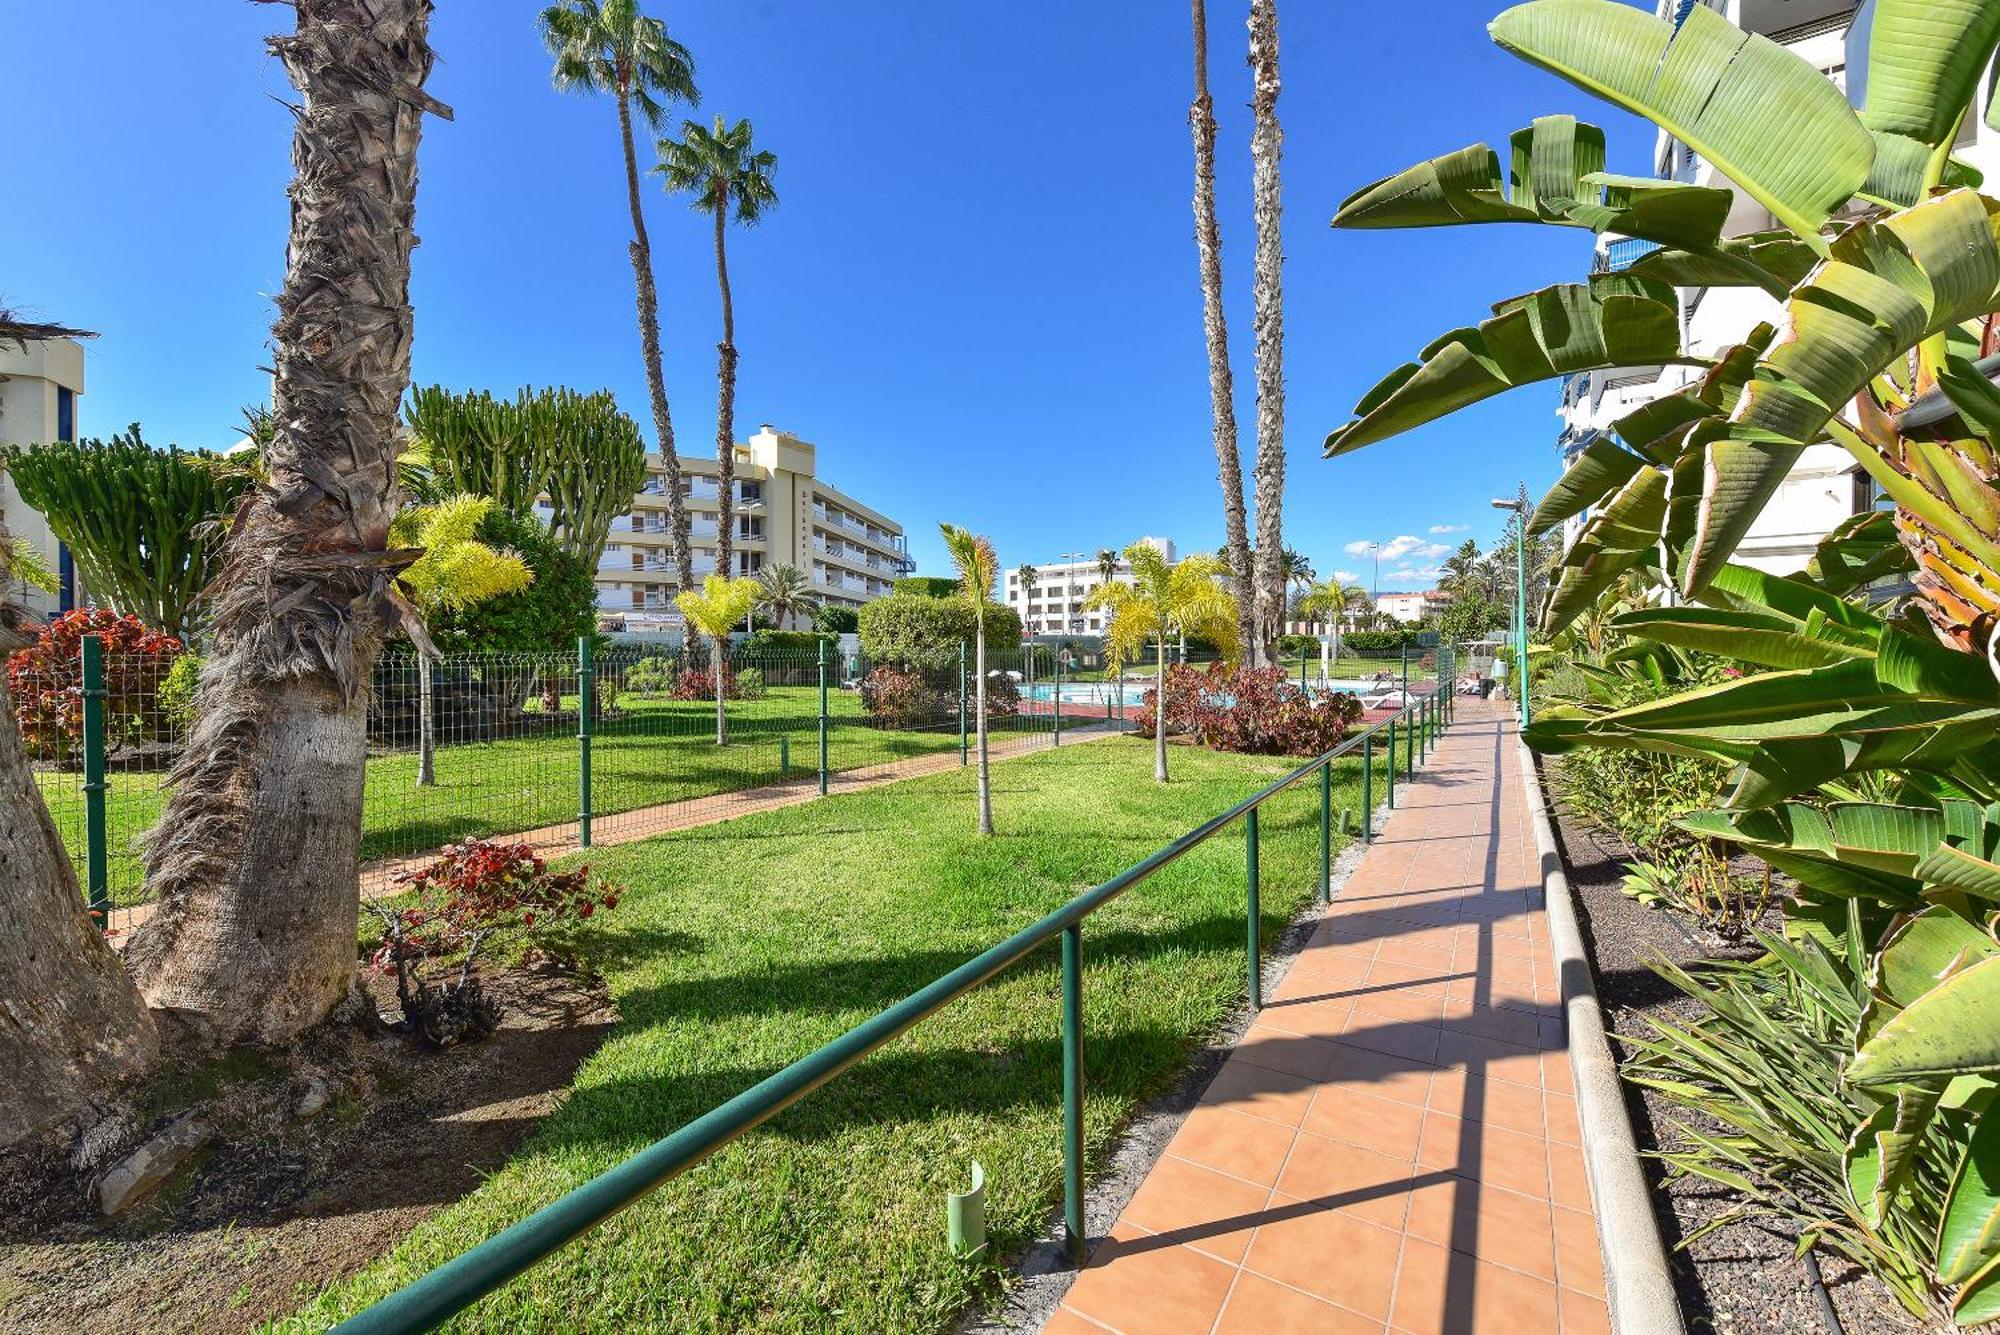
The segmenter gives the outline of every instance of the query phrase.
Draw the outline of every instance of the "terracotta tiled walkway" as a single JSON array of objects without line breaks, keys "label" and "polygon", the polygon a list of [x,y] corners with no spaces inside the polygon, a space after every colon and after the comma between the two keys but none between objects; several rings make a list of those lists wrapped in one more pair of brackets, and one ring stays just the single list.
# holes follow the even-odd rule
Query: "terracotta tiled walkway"
[{"label": "terracotta tiled walkway", "polygon": [[1309,943],[1045,1327],[1047,1335],[1317,1332],[1477,1332],[1481,1335],[1607,1332],[1602,1274],[1528,814],[1505,707],[1462,701],[1457,720],[1314,932]]}]

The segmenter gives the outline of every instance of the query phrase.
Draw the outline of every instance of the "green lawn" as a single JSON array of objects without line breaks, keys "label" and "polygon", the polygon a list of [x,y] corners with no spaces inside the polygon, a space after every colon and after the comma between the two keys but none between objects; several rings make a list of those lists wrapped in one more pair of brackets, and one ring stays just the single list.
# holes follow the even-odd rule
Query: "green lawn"
[{"label": "green lawn", "polygon": [[[593,811],[608,814],[723,793],[813,772],[817,763],[817,688],[773,687],[763,698],[729,703],[731,745],[719,749],[713,742],[713,704],[622,696],[622,716],[599,723],[593,742]],[[405,751],[376,755],[367,765],[363,857],[420,855],[456,839],[517,832],[575,819],[579,803],[579,750],[573,717],[539,735],[439,747],[435,787],[416,787],[416,754]],[[159,818],[164,774],[122,770],[113,755],[106,802],[109,884],[115,904],[136,903],[144,871],[139,841]],[[856,692],[831,691],[829,766],[839,772],[958,747],[957,720],[941,719],[928,728],[884,730],[868,724]],[[37,777],[81,877],[85,846],[81,776],[73,772],[44,772]],[[1046,729],[1048,718],[995,720],[996,731]]]},{"label": "green lawn", "polygon": [[[1296,764],[1174,748],[1172,785],[1153,784],[1149,745],[1123,738],[1011,760],[994,768],[997,838],[973,835],[972,774],[958,770],[599,852],[592,864],[631,887],[617,911],[594,923],[581,948],[614,990],[624,1021],[578,1074],[571,1097],[483,1187],[423,1224],[389,1255],[321,1297],[282,1328],[315,1331],[468,1247],[826,1042]],[[485,1301],[459,1324],[462,1329],[943,1332],[968,1305],[997,1294],[1008,1262],[1042,1229],[1061,1195],[1058,971],[1053,944]],[[1165,1088],[1244,994],[1243,839],[1231,829],[1089,919],[1085,931],[1089,1149],[1097,1161],[1139,1102]],[[1306,783],[1266,807],[1262,847],[1264,931],[1272,939],[1310,895],[1317,865],[1317,783]],[[986,1166],[993,1258],[981,1266],[955,1262],[944,1247],[944,1193],[962,1187],[974,1158]],[[1336,806],[1356,806],[1359,768],[1349,761],[1337,777]]]}]

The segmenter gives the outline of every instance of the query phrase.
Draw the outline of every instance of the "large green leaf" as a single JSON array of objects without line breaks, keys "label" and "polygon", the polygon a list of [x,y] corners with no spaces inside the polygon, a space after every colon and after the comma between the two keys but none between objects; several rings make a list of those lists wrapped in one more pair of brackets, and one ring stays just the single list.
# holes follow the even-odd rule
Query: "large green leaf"
[{"label": "large green leaf", "polygon": [[1989,0],[1875,0],[1867,41],[1866,102],[1859,119],[1877,140],[1877,156],[1863,192],[1898,207],[1912,205],[1922,197],[1929,165],[1938,150],[1952,141],[2000,39],[2000,7]]},{"label": "large green leaf", "polygon": [[1928,699],[1880,684],[1872,661],[1854,660],[1823,668],[1761,674],[1609,713],[1598,722],[1601,729],[1710,735],[1734,741],[1755,742],[1783,739],[1809,739],[1909,728],[1927,728],[1964,718],[2000,718],[2000,709],[1973,712],[1953,701]]},{"label": "large green leaf", "polygon": [[1814,247],[1789,232],[1772,231],[1725,239],[1715,246],[1693,249],[1668,245],[1633,262],[1630,272],[1681,287],[1740,286],[1757,285],[1756,272],[1769,274],[1789,289],[1804,278],[1820,258]]},{"label": "large green leaf", "polygon": [[1586,526],[1565,556],[1563,565],[1549,593],[1541,621],[1545,629],[1558,630],[1591,606],[1626,572],[1658,558],[1658,536],[1666,505],[1666,476],[1649,467],[1640,469],[1619,492]]},{"label": "large green leaf", "polygon": [[1772,611],[1711,608],[1686,606],[1639,609],[1616,618],[1616,628],[1654,641],[1704,651],[1769,668],[1794,669],[1822,666],[1872,655],[1870,650],[1821,634],[1813,634],[1806,623]]},{"label": "large green leaf", "polygon": [[1932,1076],[1965,1074],[2000,1069],[2000,967],[2000,956],[1976,963],[1925,993],[1887,1023],[1858,1051],[1849,1068],[1848,1079],[1859,1086],[1883,1086]]},{"label": "large green leaf", "polygon": [[1823,248],[1818,232],[1867,180],[1875,152],[1874,140],[1832,83],[1796,54],[1761,36],[1747,35],[1706,6],[1696,5],[1677,26],[1617,0],[1534,0],[1503,12],[1488,28],[1499,45],[1620,106],[1647,117],[1707,159],[1807,242]]},{"label": "large green leaf", "polygon": [[1805,581],[1844,600],[1878,581],[1914,571],[1913,557],[1896,532],[1893,514],[1882,511],[1869,511],[1841,523],[1820,542],[1805,573]]},{"label": "large green leaf", "polygon": [[1600,435],[1589,441],[1534,510],[1529,532],[1530,539],[1545,535],[1563,522],[1623,488],[1646,464],[1645,460],[1622,448],[1608,437]]},{"label": "large green leaf", "polygon": [[1941,1080],[1898,1087],[1893,1100],[1883,1105],[1857,1127],[1846,1150],[1845,1167],[1850,1195],[1861,1215],[1870,1226],[1879,1228],[1891,1210],[1892,1202],[1916,1166],[1924,1134],[1936,1110],[1944,1086]]},{"label": "large green leaf", "polygon": [[1585,194],[1580,178],[1603,170],[1606,158],[1603,130],[1569,116],[1547,116],[1511,136],[1511,174],[1503,179],[1498,155],[1484,142],[1430,159],[1357,190],[1342,203],[1333,220],[1334,227],[1362,229],[1429,227],[1472,223],[1515,222],[1584,226],[1569,217],[1566,210]]},{"label": "large green leaf", "polygon": [[1407,364],[1383,379],[1356,407],[1357,419],[1327,435],[1324,452],[1329,458],[1381,441],[1513,388],[1577,371],[1680,362],[1706,365],[1706,359],[1682,357],[1679,347],[1679,314],[1673,289],[1622,274],[1599,274],[1585,284],[1564,284],[1498,303],[1494,316],[1474,328],[1451,331],[1423,351],[1421,363]]}]

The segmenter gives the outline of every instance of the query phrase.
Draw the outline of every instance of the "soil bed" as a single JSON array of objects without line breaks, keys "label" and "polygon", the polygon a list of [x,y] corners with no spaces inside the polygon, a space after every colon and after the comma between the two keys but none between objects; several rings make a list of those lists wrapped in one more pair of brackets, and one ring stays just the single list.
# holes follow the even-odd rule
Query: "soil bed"
[{"label": "soil bed", "polygon": [[[1666,1183],[1663,1165],[1649,1157],[1643,1162],[1686,1322],[1691,1332],[1779,1332],[1800,1335],[1828,1330],[1795,1252],[1795,1238],[1751,1221],[1729,1224],[1682,1250],[1681,1239],[1737,1205],[1734,1195],[1696,1178]],[[1755,957],[1756,948],[1734,949],[1706,935],[1670,911],[1646,908],[1622,892],[1622,879],[1629,856],[1613,838],[1593,834],[1548,794],[1559,846],[1578,905],[1581,925],[1615,1054],[1621,1062],[1631,1054],[1617,1039],[1621,1033],[1644,1033],[1646,1017],[1687,1025],[1700,1015],[1701,1007],[1646,967],[1645,960],[1662,956],[1683,965],[1706,959]],[[1826,1284],[1848,1335],[1890,1335],[1924,1330],[1876,1280],[1824,1251],[1819,1258]],[[1626,1083],[1623,1090],[1641,1153],[1655,1152],[1680,1113],[1663,1099]],[[1775,930],[1780,920],[1774,905],[1762,925]]]},{"label": "soil bed", "polygon": [[[0,1326],[11,1332],[248,1330],[291,1311],[330,1281],[363,1267],[424,1218],[469,1191],[551,1111],[578,1066],[603,1040],[617,1016],[603,987],[549,966],[485,977],[483,986],[505,1005],[500,1030],[484,1042],[430,1052],[402,1035],[333,1027],[281,1058],[240,1051],[209,1067],[167,1075],[154,1092],[147,1133],[189,1110],[213,1123],[217,1134],[157,1194],[118,1219],[104,1220],[91,1193],[93,1177],[59,1164],[0,1178]],[[394,980],[363,973],[378,1012],[395,1012]]]}]

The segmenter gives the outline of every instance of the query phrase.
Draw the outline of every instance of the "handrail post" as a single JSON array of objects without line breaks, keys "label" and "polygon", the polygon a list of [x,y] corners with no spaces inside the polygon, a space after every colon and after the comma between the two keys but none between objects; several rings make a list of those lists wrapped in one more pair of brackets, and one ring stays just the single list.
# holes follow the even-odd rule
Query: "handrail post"
[{"label": "handrail post", "polygon": [[81,652],[86,840],[86,885],[89,914],[100,933],[108,928],[109,901],[104,718],[106,693],[102,660],[102,640],[97,634],[87,634],[81,640]]},{"label": "handrail post", "polygon": [[1060,746],[1062,738],[1062,700],[1063,670],[1062,653],[1058,651],[1055,660],[1052,696],[1054,722],[1053,727],[1053,745]]},{"label": "handrail post", "polygon": [[967,644],[961,639],[959,658],[959,733],[961,768],[969,765],[967,654]]},{"label": "handrail post", "polygon": [[1259,889],[1259,808],[1253,807],[1246,813],[1246,853],[1248,994],[1250,1007],[1254,1012],[1263,1008],[1260,959],[1261,935]]},{"label": "handrail post", "polygon": [[1387,751],[1387,804],[1392,811],[1396,808],[1396,786],[1398,765],[1396,719],[1392,717],[1388,722]]},{"label": "handrail post", "polygon": [[819,643],[818,682],[819,691],[818,710],[818,788],[820,795],[825,796],[829,790],[828,644],[822,639]]},{"label": "handrail post", "polygon": [[579,848],[590,848],[592,843],[592,736],[595,694],[594,644],[592,635],[579,636],[577,644],[579,717]]},{"label": "handrail post", "polygon": [[1414,784],[1415,772],[1415,750],[1417,727],[1416,710],[1411,710],[1404,733],[1404,758],[1406,782]]},{"label": "handrail post", "polygon": [[1373,843],[1372,819],[1374,807],[1373,796],[1373,733],[1371,729],[1363,735],[1362,770],[1361,837],[1365,846]]},{"label": "handrail post", "polygon": [[1330,900],[1331,836],[1332,776],[1332,763],[1330,760],[1320,771],[1320,857],[1317,902],[1324,907]]},{"label": "handrail post", "polygon": [[1083,1022],[1082,999],[1081,922],[1065,927],[1061,937],[1062,970],[1064,1194],[1065,1226],[1071,1259],[1079,1266],[1084,1262],[1086,1248],[1083,1171],[1084,1136],[1083,1103],[1084,1073],[1082,1039]]}]

